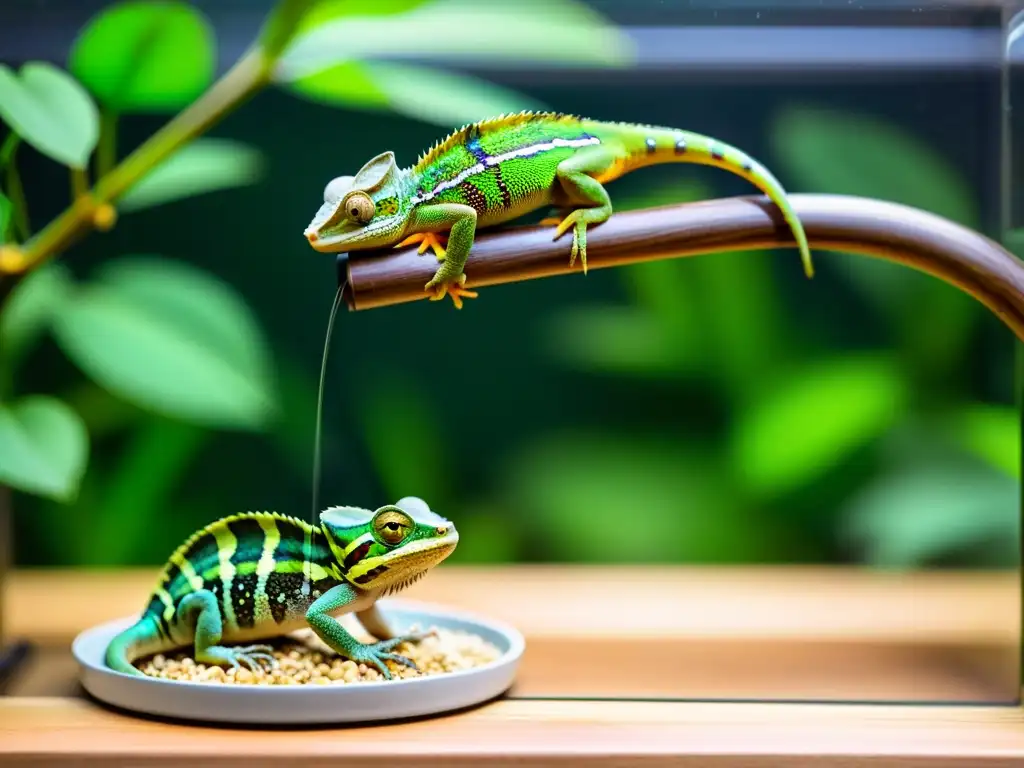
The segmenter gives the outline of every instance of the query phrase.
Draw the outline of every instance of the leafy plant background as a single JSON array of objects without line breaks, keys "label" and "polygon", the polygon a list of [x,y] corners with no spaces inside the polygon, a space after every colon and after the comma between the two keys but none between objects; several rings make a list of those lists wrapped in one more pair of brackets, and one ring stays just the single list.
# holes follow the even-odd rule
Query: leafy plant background
[{"label": "leafy plant background", "polygon": [[[323,1],[314,4],[266,88],[166,160],[116,202],[117,225],[89,237],[30,275],[0,309],[0,480],[14,489],[16,564],[114,566],[159,563],[188,532],[222,514],[258,507],[308,515],[316,391],[324,329],[334,292],[334,263],[311,252],[300,237],[326,182],[388,147],[405,163],[454,126],[499,112],[540,107],[692,128],[741,146],[770,165],[789,190],[845,193],[905,202],[991,233],[995,166],[980,162],[961,138],[994,130],[999,98],[989,83],[855,80],[833,87],[750,77],[725,86],[688,78],[652,82],[631,66],[630,41],[615,24],[576,0],[505,6],[447,0]],[[1014,342],[996,318],[957,289],[916,272],[857,256],[818,252],[816,280],[805,281],[793,252],[763,252],[681,259],[486,290],[460,313],[429,302],[339,317],[327,373],[321,501],[372,506],[413,492],[456,520],[464,535],[454,561],[762,563],[851,562],[881,567],[1010,567],[1018,562],[1019,419],[1014,404]],[[17,243],[63,209],[85,170],[101,174],[207,89],[220,74],[219,30],[196,4],[137,0],[111,3],[85,23],[63,60],[0,68],[0,114],[8,132],[1,159],[0,235]],[[614,183],[613,198],[619,210],[753,191],[724,172],[679,166],[644,170]],[[617,70],[612,83],[585,72],[591,67]],[[453,28],[501,31],[474,35],[439,34]],[[956,98],[979,109],[946,110]],[[449,61],[486,67],[485,76]],[[445,56],[430,65],[406,58]]]}]

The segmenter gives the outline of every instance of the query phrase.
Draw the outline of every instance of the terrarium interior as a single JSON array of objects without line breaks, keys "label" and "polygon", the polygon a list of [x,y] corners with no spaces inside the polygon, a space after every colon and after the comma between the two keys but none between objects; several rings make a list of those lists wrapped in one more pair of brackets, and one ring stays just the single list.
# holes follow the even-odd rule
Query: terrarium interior
[{"label": "terrarium interior", "polygon": [[[638,612],[665,614],[665,634],[636,640],[642,660],[601,658],[622,697],[1008,702],[1018,698],[1021,598],[1015,586],[1002,603],[979,606],[991,630],[981,639],[932,635],[947,573],[967,570],[983,579],[1012,579],[1020,564],[1018,344],[1006,326],[978,301],[940,279],[871,257],[814,249],[815,278],[807,280],[795,249],[711,254],[485,288],[462,308],[428,301],[338,315],[325,376],[319,506],[379,507],[414,494],[458,526],[460,544],[439,570],[471,565],[532,564],[680,566],[678,599],[653,602],[615,582],[617,569],[593,570],[594,588],[627,599],[607,606],[625,636]],[[362,58],[302,87],[277,84],[260,91],[198,139],[178,196],[155,202],[139,194],[108,233],[91,234],[49,265],[40,290],[61,291],[68,313],[6,357],[0,403],[36,393],[61,398],[88,430],[89,457],[75,492],[60,499],[15,488],[11,494],[15,567],[159,568],[186,537],[219,517],[251,510],[274,510],[307,520],[322,345],[336,286],[334,257],[311,250],[302,233],[329,183],[389,149],[404,168],[454,128],[502,112],[535,109],[693,130],[743,149],[771,170],[789,193],[836,193],[897,202],[943,216],[1020,252],[1024,222],[1015,104],[1024,93],[1024,53],[1011,2],[724,2],[702,4],[625,0],[514,2],[501,9],[444,0],[388,4],[363,21],[425,30],[494,13],[511,37],[533,35],[537,45],[503,44],[502,34],[445,48],[425,43],[406,58],[375,51],[369,34]],[[44,59],[66,67],[76,34],[106,3],[18,1],[0,33],[4,65]],[[738,176],[695,164],[640,169],[608,185],[615,211],[758,192]],[[182,57],[182,83],[207,70],[217,77],[244,53],[273,2],[249,6],[191,3],[208,23],[208,55]],[[24,145],[16,159],[34,227],[43,225],[67,206],[68,170]],[[850,608],[843,581],[815,581],[829,565],[876,572],[879,591],[920,583],[920,593],[897,614],[872,620],[870,594]],[[738,605],[715,602],[715,587],[743,568],[806,585],[806,600],[779,602],[755,590]],[[163,286],[163,315],[148,317],[139,302],[128,307],[144,333],[82,301],[134,281]],[[178,111],[160,106],[116,113],[116,155],[123,158]],[[853,625],[872,626],[874,676],[853,674],[859,649],[832,634]],[[600,695],[559,678],[535,683],[537,696]],[[319,657],[308,675],[341,681],[364,672]],[[744,617],[773,611],[774,634],[743,639]],[[970,670],[953,686],[928,671],[942,665]],[[566,644],[567,667],[586,654]]]}]

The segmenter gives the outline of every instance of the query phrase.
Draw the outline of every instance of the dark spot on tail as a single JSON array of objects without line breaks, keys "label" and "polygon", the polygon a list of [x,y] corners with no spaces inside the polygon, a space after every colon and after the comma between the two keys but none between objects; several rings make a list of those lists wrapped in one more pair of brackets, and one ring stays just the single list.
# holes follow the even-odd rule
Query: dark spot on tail
[{"label": "dark spot on tail", "polygon": [[675,151],[676,155],[683,154],[687,151],[687,142],[683,139],[678,139],[675,144]]},{"label": "dark spot on tail", "polygon": [[724,154],[721,149],[713,145],[710,149],[710,154],[711,158],[715,160],[720,161],[724,160]]},{"label": "dark spot on tail", "polygon": [[648,137],[645,142],[648,154],[654,153],[656,149],[656,141],[652,138]]}]

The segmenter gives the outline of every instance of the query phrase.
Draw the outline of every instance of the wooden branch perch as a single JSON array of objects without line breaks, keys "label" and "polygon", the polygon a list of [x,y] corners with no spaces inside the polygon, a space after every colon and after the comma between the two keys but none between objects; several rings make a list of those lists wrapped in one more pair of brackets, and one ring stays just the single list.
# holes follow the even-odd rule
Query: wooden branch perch
[{"label": "wooden branch perch", "polygon": [[[978,233],[939,216],[898,204],[853,196],[796,194],[790,196],[797,214],[803,222],[816,258],[824,250],[850,252],[894,261],[938,277],[974,297],[995,314],[1024,341],[1024,264],[999,244]],[[757,196],[720,199],[615,213],[608,222],[588,230],[588,268],[597,269],[647,261],[725,251],[796,246],[775,205]],[[554,242],[552,226],[527,226],[479,233],[466,267],[467,287],[474,288],[581,271],[578,262],[571,271],[568,266],[571,233]],[[350,310],[360,310],[425,299],[423,287],[437,267],[432,251],[420,256],[413,247],[339,255],[338,280],[348,280],[343,296]]]}]

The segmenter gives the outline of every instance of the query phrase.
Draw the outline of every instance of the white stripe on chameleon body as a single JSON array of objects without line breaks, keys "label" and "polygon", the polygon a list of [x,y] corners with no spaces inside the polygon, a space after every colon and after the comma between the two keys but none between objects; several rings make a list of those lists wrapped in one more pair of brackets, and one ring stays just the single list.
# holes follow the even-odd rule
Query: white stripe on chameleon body
[{"label": "white stripe on chameleon body", "polygon": [[235,565],[230,561],[237,548],[237,539],[227,525],[219,525],[214,528],[212,532],[215,538],[218,554],[220,576],[222,587],[222,597],[221,601],[224,612],[223,620],[229,626],[234,627],[237,623],[232,600],[231,588],[236,571]]},{"label": "white stripe on chameleon body", "polygon": [[274,520],[268,517],[259,517],[258,521],[264,533],[264,540],[260,559],[256,565],[257,584],[255,592],[255,601],[254,620],[259,621],[270,616],[270,605],[266,590],[267,582],[270,574],[274,572],[276,562],[274,555],[281,538],[279,529]]},{"label": "white stripe on chameleon body", "polygon": [[498,155],[490,156],[461,172],[451,179],[439,182],[431,191],[418,193],[411,198],[414,205],[432,200],[440,194],[449,189],[456,187],[471,177],[483,172],[488,168],[512,159],[530,157],[555,148],[578,147],[600,144],[600,140],[596,136],[578,139],[569,139],[555,138],[548,142],[535,144],[509,151]]}]

